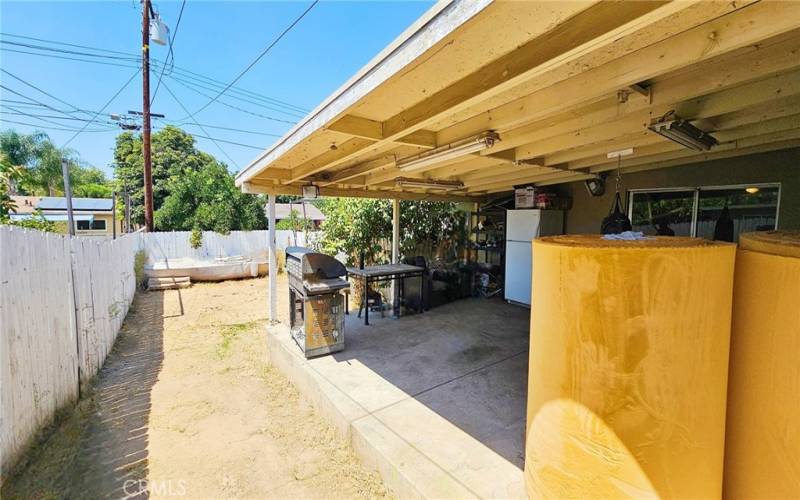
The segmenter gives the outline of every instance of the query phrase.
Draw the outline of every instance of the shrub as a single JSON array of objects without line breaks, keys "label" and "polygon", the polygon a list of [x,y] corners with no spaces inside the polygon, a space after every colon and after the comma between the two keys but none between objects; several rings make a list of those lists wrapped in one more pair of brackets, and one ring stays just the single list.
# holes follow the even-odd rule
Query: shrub
[{"label": "shrub", "polygon": [[198,249],[202,246],[203,234],[201,229],[196,225],[192,230],[189,239],[190,246],[194,249]]},{"label": "shrub", "polygon": [[140,250],[135,254],[134,261],[134,271],[136,282],[138,287],[142,287],[146,280],[146,276],[144,271],[144,267],[146,262],[146,253],[144,250]]}]

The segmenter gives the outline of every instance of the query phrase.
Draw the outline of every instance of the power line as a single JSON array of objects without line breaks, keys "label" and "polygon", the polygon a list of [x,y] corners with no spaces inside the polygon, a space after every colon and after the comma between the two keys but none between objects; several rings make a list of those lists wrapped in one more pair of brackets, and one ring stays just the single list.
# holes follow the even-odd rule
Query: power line
[{"label": "power line", "polygon": [[[172,36],[169,40],[169,52],[165,63],[171,59],[174,67],[174,59],[173,44],[179,28],[183,13],[186,4],[186,0],[183,0],[181,6],[175,28],[173,32]],[[157,83],[156,87],[151,99],[151,105],[153,104],[161,83],[167,64],[163,64]]]},{"label": "power line", "polygon": [[0,47],[0,51],[4,52],[8,52],[45,57],[64,60],[68,60],[98,64],[109,66],[123,67],[130,68],[138,67],[138,65],[125,64],[83,59],[79,58],[62,56],[20,50],[10,49]]},{"label": "power line", "polygon": [[[140,65],[115,63],[54,55],[8,49],[0,47],[0,51],[26,54],[57,59],[74,61],[111,66],[129,68],[140,68]],[[301,117],[302,115],[295,114],[294,110],[285,111],[262,104],[234,95],[234,92],[247,93],[251,92],[237,89],[232,89],[228,91],[227,95],[234,99],[253,104],[275,111],[281,112],[291,116]],[[227,107],[267,119],[280,121],[291,124],[296,123],[260,114],[249,112],[235,106],[229,105]],[[273,99],[255,94],[253,98],[265,100],[269,102]],[[208,94],[200,93],[205,97],[212,98]],[[176,72],[185,71],[175,67]],[[187,76],[186,78],[191,78],[199,82],[199,79]],[[158,62],[152,66],[164,65]],[[189,89],[198,92],[193,87]],[[278,106],[285,106],[282,104],[275,104]],[[200,86],[197,82],[192,84]],[[212,80],[211,79],[203,77],[208,80]],[[219,84],[220,88],[223,85]],[[217,90],[212,88],[211,90]],[[187,84],[182,85],[187,86]]]},{"label": "power line", "polygon": [[[93,117],[92,120],[96,119],[99,114],[103,112],[118,95],[122,93],[122,92],[140,72],[140,70],[138,70],[131,75],[131,76],[123,85],[103,106]],[[89,125],[86,123],[81,130],[77,131],[68,141],[61,146],[63,148],[67,146],[73,140]]]},{"label": "power line", "polygon": [[[142,60],[138,54],[118,51],[58,41],[0,32],[0,36],[27,39],[57,45],[80,48],[94,51],[127,56],[127,60],[138,63]],[[226,93],[240,93],[256,99],[260,99],[278,106],[285,107],[304,114],[309,112],[308,109],[251,91],[234,86],[229,88]],[[170,73],[174,70],[179,73],[183,73],[185,78],[205,80],[209,84],[225,87],[226,83],[184,68],[177,67],[172,64]],[[71,58],[64,59],[126,67],[139,67],[134,66]],[[27,52],[10,49],[0,48],[0,50],[50,57],[62,58],[34,52]],[[154,58],[151,63],[163,65],[167,63]],[[45,47],[36,50],[57,50],[55,47]],[[93,57],[103,58],[103,54],[86,54]]]},{"label": "power line", "polygon": [[[0,114],[15,115],[20,115],[38,119],[44,119],[67,120],[73,121],[88,122],[100,125],[111,125],[115,129],[117,128],[116,124],[108,121],[94,121],[82,118],[68,116],[48,115],[29,113],[12,106],[4,105],[5,108],[13,111],[14,112],[0,111]],[[50,122],[59,125],[64,125],[56,122]]]},{"label": "power line", "polygon": [[[40,108],[45,107],[44,105],[31,102],[11,99],[0,98],[0,106],[4,103],[13,105],[25,108],[31,108],[39,110]],[[73,111],[60,109],[56,109],[57,112],[66,115],[71,115],[79,112],[77,111]]]},{"label": "power line", "polygon": [[[273,121],[293,125],[296,123],[287,120],[283,120],[275,117],[261,114],[233,105],[221,100],[216,101],[222,105],[235,110],[258,117]],[[206,97],[212,97],[172,77],[170,77],[184,87]],[[188,118],[194,119],[194,115],[188,115],[178,121],[184,121]]]},{"label": "power line", "polygon": [[[37,100],[23,94],[0,84],[0,88],[24,98],[30,101],[36,105],[46,108],[59,113],[66,114],[65,112],[40,101]],[[91,111],[82,110],[69,103],[62,101],[64,103],[72,107],[77,111],[81,111],[91,115]],[[89,123],[103,124],[103,122],[98,121],[95,119],[97,115],[90,120],[85,120]],[[29,116],[36,118],[38,118],[30,114]],[[17,108],[15,111],[20,112]],[[55,98],[55,96],[51,96],[51,97]]]},{"label": "power line", "polygon": [[109,49],[99,48],[88,46],[75,44],[66,42],[56,41],[45,39],[28,36],[12,34],[10,33],[0,32],[0,36],[32,40],[40,42],[57,44],[91,50],[131,56],[137,56],[137,54],[126,52],[117,51]]},{"label": "power line", "polygon": [[6,111],[0,111],[0,114],[7,114],[20,115],[35,119],[43,122],[53,124],[59,126],[64,126],[64,124],[53,121],[44,117],[22,112],[22,111],[12,107],[6,106],[7,108],[17,112],[15,113],[10,113]]},{"label": "power line", "polygon": [[281,137],[280,134],[267,133],[235,128],[205,124],[190,123],[184,122],[179,124],[177,121],[167,120],[160,120],[165,122],[169,121],[174,122],[169,124],[177,127],[192,126],[202,126],[208,128],[237,132],[258,135],[274,137]]},{"label": "power line", "polygon": [[[301,119],[304,116],[290,110],[283,110],[272,106],[248,99],[229,94],[228,96],[232,98],[246,103],[251,104],[273,111],[285,114],[293,118]],[[174,80],[180,81],[186,85],[190,85],[194,91],[198,88],[213,91],[218,90],[212,87],[207,87],[195,82],[184,80],[173,74],[174,75],[167,75]],[[279,118],[273,118],[274,120],[292,124],[296,123],[296,121],[290,121]],[[200,94],[210,98],[212,97],[205,94]]]},{"label": "power line", "polygon": [[0,83],[0,88],[5,90],[30,101],[34,103],[42,106],[56,112],[62,112],[56,108],[37,100],[23,94],[1,84]]},{"label": "power line", "polygon": [[[280,134],[269,133],[243,129],[203,123],[199,124],[166,119],[160,119],[158,120],[177,127],[194,126],[201,126],[206,128],[223,130],[262,136],[276,137],[281,137]],[[47,107],[46,105],[15,100],[0,99],[0,105],[10,109],[25,107],[31,108],[39,110],[43,107]],[[79,118],[71,116],[64,116],[33,114],[25,113],[17,109],[15,110],[24,115],[65,120],[86,121],[92,121],[83,118]],[[117,125],[116,123],[105,121],[95,121],[94,123],[102,124]],[[75,113],[75,111],[55,110],[60,113],[65,114]],[[16,107],[14,108],[2,103],[11,103]],[[89,113],[94,113],[94,111],[84,110]]]},{"label": "power line", "polygon": [[[213,137],[187,132],[190,135],[196,138],[208,139],[215,142],[219,142],[249,148],[260,151],[264,151],[262,146],[257,146],[241,143]],[[236,163],[229,157],[227,158],[236,165]],[[164,130],[161,128],[157,130]],[[228,156],[227,154],[224,156]]]},{"label": "power line", "polygon": [[68,128],[62,127],[46,126],[38,124],[34,124],[12,120],[3,120],[4,123],[10,123],[27,126],[40,129],[54,130],[76,132],[74,131],[91,133],[94,132],[111,132],[115,129],[86,129]]},{"label": "power line", "polygon": [[[191,118],[194,122],[208,137],[227,158],[239,169],[238,165],[227,153],[219,144],[215,139],[211,138],[209,133],[195,120],[192,114]],[[167,91],[183,110],[188,113],[188,110],[167,85],[165,82],[163,85]]]},{"label": "power line", "polygon": [[91,113],[87,111],[82,109],[81,109],[76,106],[57,97],[43,90],[37,86],[8,71],[4,69],[0,68],[1,72],[11,77],[29,87],[47,96],[56,101],[71,107],[76,111],[84,113]]},{"label": "power line", "polygon": [[37,50],[46,50],[66,54],[84,56],[102,58],[114,60],[123,60],[127,61],[136,60],[135,56],[120,56],[110,55],[94,54],[86,52],[70,50],[31,44],[22,43],[5,40],[0,40],[0,44],[4,44]]},{"label": "power line", "polygon": [[[309,113],[308,109],[270,97],[239,87],[234,86],[229,89],[228,94],[235,93],[240,93],[252,98],[260,99],[275,105],[283,107],[304,114]],[[205,80],[208,84],[215,85],[219,87],[225,87],[225,83],[202,74],[179,67],[175,67],[175,72],[180,73],[184,73],[183,77],[195,80]]]},{"label": "power line", "polygon": [[297,24],[315,7],[320,0],[314,0],[304,12],[298,17],[271,43],[238,75],[222,90],[206,104],[192,114],[192,117],[205,109],[219,98],[254,66]]}]

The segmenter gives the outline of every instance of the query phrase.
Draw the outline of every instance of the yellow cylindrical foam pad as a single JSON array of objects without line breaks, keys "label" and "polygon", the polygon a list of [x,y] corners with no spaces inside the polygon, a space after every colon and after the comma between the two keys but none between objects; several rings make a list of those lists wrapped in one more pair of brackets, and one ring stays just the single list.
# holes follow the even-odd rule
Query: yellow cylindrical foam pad
[{"label": "yellow cylindrical foam pad", "polygon": [[530,498],[623,498],[627,497],[720,498],[722,487],[726,393],[735,246],[700,239],[660,237],[637,241],[608,241],[589,235],[549,237],[533,240],[532,305],[525,476],[527,490]]},{"label": "yellow cylindrical foam pad", "polygon": [[726,441],[724,494],[726,498],[800,498],[800,233],[769,232],[742,234],[736,261]]}]

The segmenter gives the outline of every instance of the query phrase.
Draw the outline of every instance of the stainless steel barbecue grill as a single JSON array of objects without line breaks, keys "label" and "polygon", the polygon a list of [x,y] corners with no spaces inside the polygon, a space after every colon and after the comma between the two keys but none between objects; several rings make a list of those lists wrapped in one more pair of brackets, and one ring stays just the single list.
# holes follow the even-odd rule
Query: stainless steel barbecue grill
[{"label": "stainless steel barbecue grill", "polygon": [[349,283],[346,279],[347,272],[344,266],[332,257],[301,247],[288,247],[286,251],[286,266],[289,286],[290,318],[290,328],[292,336],[307,358],[344,350],[344,325],[345,299],[342,292],[349,292]]}]

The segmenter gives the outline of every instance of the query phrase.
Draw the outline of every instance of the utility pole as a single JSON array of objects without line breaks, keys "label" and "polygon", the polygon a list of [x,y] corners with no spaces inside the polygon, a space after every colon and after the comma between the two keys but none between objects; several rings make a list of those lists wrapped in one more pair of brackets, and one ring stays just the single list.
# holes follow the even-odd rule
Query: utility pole
[{"label": "utility pole", "polygon": [[68,227],[68,234],[71,236],[75,236],[75,225],[72,202],[72,194],[69,173],[69,165],[67,159],[62,159],[61,161],[64,186],[64,191],[66,200]]},{"label": "utility pole", "polygon": [[142,0],[143,7],[142,12],[142,64],[143,86],[143,125],[142,129],[143,149],[144,187],[144,214],[146,231],[153,231],[153,205],[152,180],[151,135],[150,98],[150,84],[149,80],[150,72],[149,63],[150,19],[151,4],[150,0]]},{"label": "utility pole", "polygon": [[131,233],[130,212],[130,196],[126,189],[122,194],[122,198],[124,214],[123,218],[124,224],[124,233]]},{"label": "utility pole", "polygon": [[117,191],[112,191],[112,209],[111,211],[112,215],[111,221],[112,227],[112,239],[115,240],[117,231],[117,216],[116,209]]}]

